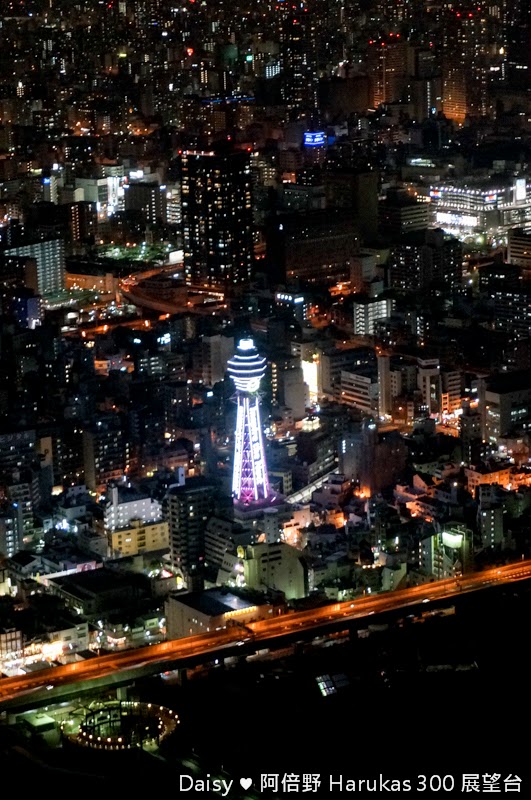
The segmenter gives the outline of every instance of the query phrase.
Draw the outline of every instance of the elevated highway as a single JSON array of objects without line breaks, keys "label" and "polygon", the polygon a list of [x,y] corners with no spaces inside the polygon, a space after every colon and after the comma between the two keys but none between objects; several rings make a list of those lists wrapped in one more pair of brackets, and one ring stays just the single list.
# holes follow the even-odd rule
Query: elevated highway
[{"label": "elevated highway", "polygon": [[531,559],[455,579],[448,579],[374,596],[365,596],[354,601],[334,603],[319,608],[281,615],[249,624],[245,628],[231,627],[217,631],[96,657],[87,660],[41,670],[37,673],[0,679],[0,712],[56,702],[89,691],[127,684],[138,678],[157,674],[171,669],[191,667],[236,655],[245,655],[264,648],[279,649],[298,641],[304,642],[329,633],[360,628],[379,618],[396,618],[416,608],[443,606],[467,595],[496,587],[502,587],[531,578]]}]

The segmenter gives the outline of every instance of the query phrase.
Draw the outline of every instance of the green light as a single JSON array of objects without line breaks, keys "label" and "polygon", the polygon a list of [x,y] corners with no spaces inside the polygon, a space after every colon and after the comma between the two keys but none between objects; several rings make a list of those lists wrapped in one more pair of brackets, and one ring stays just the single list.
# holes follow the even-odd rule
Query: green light
[{"label": "green light", "polygon": [[253,60],[253,56],[252,54],[248,54],[247,56],[246,54],[246,61],[248,62],[252,62]]}]

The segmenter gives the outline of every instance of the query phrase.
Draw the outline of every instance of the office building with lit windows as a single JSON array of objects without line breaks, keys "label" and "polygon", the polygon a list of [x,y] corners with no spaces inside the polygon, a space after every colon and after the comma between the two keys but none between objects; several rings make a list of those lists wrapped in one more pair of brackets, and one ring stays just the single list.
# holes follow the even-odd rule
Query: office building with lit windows
[{"label": "office building with lit windows", "polygon": [[504,33],[503,46],[504,65],[507,78],[511,85],[527,90],[531,66],[531,54],[529,44],[529,29],[531,25],[531,6],[527,0],[506,0],[503,10],[503,29]]},{"label": "office building with lit windows", "polygon": [[253,223],[251,193],[252,183],[249,152],[215,149],[208,151],[187,150],[181,154],[181,184],[182,220],[185,280],[188,284],[222,288],[230,294],[236,293],[249,285],[253,260]]},{"label": "office building with lit windows", "polygon": [[463,3],[461,8],[449,7],[446,12],[444,20],[443,37],[443,114],[461,126],[467,117],[484,117],[490,112],[489,81],[490,53],[489,46],[489,23],[487,9],[475,0],[474,3]]},{"label": "office building with lit windows", "polygon": [[357,223],[350,212],[341,210],[313,211],[303,214],[284,214],[273,217],[268,221],[266,228],[266,267],[271,278],[279,283],[297,284],[330,285],[350,279],[352,264],[359,251],[359,233]]},{"label": "office building with lit windows", "polygon": [[458,239],[440,229],[427,229],[409,233],[402,237],[401,241],[392,247],[387,269],[390,288],[405,291],[414,291],[436,285],[450,287],[454,290],[461,285],[462,279],[463,247]]},{"label": "office building with lit windows", "polygon": [[386,198],[380,201],[378,211],[380,227],[382,234],[394,241],[396,238],[412,232],[427,229],[431,224],[432,210],[431,203],[422,202],[414,195],[409,194],[405,189],[387,189]]},{"label": "office building with lit windows", "polygon": [[531,386],[530,381],[531,373],[527,370],[494,375],[480,382],[479,389],[479,408],[482,420],[482,439],[495,446],[500,437],[506,436],[511,432],[529,430],[531,415]]},{"label": "office building with lit windows", "polygon": [[158,183],[138,182],[133,182],[124,186],[125,198],[125,211],[140,211],[143,215],[146,222],[150,224],[163,224],[167,222],[167,189],[165,185],[159,185]]},{"label": "office building with lit windows", "polygon": [[118,416],[110,414],[99,418],[89,425],[83,430],[83,455],[86,486],[92,491],[103,491],[106,485],[112,481],[119,480],[129,470],[129,445]]},{"label": "office building with lit windows", "polygon": [[523,277],[528,280],[531,275],[531,228],[528,229],[517,228],[509,230],[508,235],[507,263],[518,266],[522,268]]},{"label": "office building with lit windows", "polygon": [[390,33],[388,37],[370,41],[367,56],[367,70],[370,77],[370,106],[376,108],[381,104],[399,101],[402,97],[407,84],[408,75],[412,73],[412,62],[414,51],[406,41],[400,38],[400,34]]},{"label": "office building with lit windows", "polygon": [[214,510],[214,486],[202,476],[189,478],[184,485],[171,487],[164,501],[165,515],[169,525],[170,554],[172,566],[181,572],[190,589],[193,582],[194,573],[200,573],[204,561],[205,533],[207,523]]},{"label": "office building with lit windows", "polygon": [[293,2],[289,0],[277,6],[280,16],[280,40],[281,82],[282,99],[288,110],[299,116],[306,112],[312,112],[317,106],[318,79],[315,62],[316,58],[315,21],[312,13],[305,2]]},{"label": "office building with lit windows", "polygon": [[7,248],[3,252],[4,257],[16,256],[35,260],[37,267],[37,283],[36,287],[38,294],[46,296],[57,292],[63,289],[65,284],[65,241],[60,238],[49,238],[36,241],[27,241],[21,240],[16,246]]},{"label": "office building with lit windows", "polygon": [[354,335],[359,336],[366,336],[374,335],[377,322],[381,320],[388,319],[391,315],[394,309],[395,302],[394,298],[383,295],[376,297],[370,297],[361,295],[357,295],[353,301],[353,321]]}]

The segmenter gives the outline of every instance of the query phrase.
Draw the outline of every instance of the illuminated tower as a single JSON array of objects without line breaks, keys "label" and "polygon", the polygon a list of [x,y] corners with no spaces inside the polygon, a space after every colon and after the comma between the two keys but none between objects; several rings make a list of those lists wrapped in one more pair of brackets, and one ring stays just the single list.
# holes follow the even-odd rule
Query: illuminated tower
[{"label": "illuminated tower", "polygon": [[266,359],[259,356],[252,339],[246,338],[239,341],[236,354],[228,362],[228,372],[235,384],[237,403],[237,418],[236,422],[232,493],[235,501],[247,505],[267,499],[270,494],[261,425],[258,393],[260,382],[264,375],[266,367]]}]

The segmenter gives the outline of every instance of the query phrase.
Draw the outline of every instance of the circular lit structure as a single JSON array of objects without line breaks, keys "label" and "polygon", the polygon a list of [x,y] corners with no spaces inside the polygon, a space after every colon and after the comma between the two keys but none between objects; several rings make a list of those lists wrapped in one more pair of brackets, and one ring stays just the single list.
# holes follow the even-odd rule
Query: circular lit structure
[{"label": "circular lit structure", "polygon": [[139,702],[110,701],[98,704],[88,710],[76,733],[62,731],[70,743],[97,750],[119,751],[157,747],[164,739],[174,731],[179,723],[178,715],[166,707]]},{"label": "circular lit structure", "polygon": [[266,370],[266,359],[260,356],[251,338],[241,339],[237,348],[237,352],[233,358],[228,361],[228,371],[230,376],[234,382],[236,389],[241,392],[254,393],[258,391],[260,382],[264,375]]},{"label": "circular lit structure", "polygon": [[243,338],[238,344],[236,354],[228,362],[228,372],[236,387],[237,411],[232,491],[235,501],[247,505],[266,500],[270,493],[260,416],[258,390],[266,369],[266,359],[260,356],[251,338]]}]

